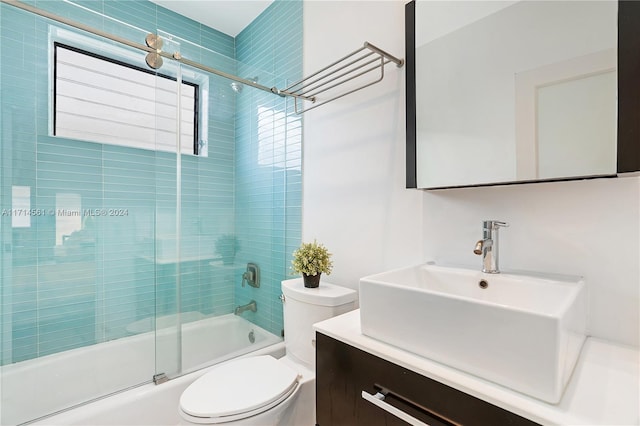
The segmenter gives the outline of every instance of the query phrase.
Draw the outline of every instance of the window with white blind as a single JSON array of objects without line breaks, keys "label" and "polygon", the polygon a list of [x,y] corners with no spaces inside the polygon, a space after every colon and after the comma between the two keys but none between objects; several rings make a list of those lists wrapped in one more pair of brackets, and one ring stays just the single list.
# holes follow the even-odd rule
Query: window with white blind
[{"label": "window with white blind", "polygon": [[[176,137],[178,114],[178,87],[176,79],[156,73],[150,70],[59,43],[54,43],[54,135],[69,138],[152,150],[176,152]],[[200,155],[198,131],[199,85],[183,80],[180,86],[180,145],[182,154]]]}]

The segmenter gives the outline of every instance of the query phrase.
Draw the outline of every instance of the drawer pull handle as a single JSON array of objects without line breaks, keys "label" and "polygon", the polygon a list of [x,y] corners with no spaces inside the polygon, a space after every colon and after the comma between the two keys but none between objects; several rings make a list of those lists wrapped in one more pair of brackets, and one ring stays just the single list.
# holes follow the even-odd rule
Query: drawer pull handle
[{"label": "drawer pull handle", "polygon": [[374,395],[372,395],[366,391],[362,391],[362,398],[400,419],[414,426],[430,426],[401,410],[391,405],[384,401],[385,397],[384,393],[378,392]]}]

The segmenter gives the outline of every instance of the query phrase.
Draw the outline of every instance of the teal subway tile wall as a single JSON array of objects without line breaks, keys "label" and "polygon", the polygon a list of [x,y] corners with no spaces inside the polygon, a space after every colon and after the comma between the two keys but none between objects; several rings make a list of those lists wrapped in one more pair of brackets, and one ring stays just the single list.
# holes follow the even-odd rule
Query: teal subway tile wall
[{"label": "teal subway tile wall", "polygon": [[[236,306],[256,299],[259,311],[243,313],[243,317],[280,336],[283,324],[279,281],[288,278],[291,253],[301,241],[301,118],[293,113],[291,101],[247,86],[237,94],[227,79],[208,74],[207,156],[194,156],[51,136],[50,25],[62,26],[4,4],[0,8],[0,105],[2,109],[0,162],[1,250],[1,360],[4,365],[121,338],[152,329],[142,327],[146,320],[181,313],[191,319],[232,313]],[[142,44],[148,32],[161,34],[170,48],[177,48],[186,58],[247,78],[257,77],[260,84],[281,87],[302,76],[302,1],[276,1],[235,38],[145,1],[106,0],[65,2],[36,0],[28,4]],[[261,267],[261,288],[241,287],[242,273],[249,261]],[[235,260],[228,264],[220,257],[225,238],[230,236],[237,241]],[[106,210],[114,215],[90,214]]]},{"label": "teal subway tile wall", "polygon": [[[289,267],[292,253],[301,241],[301,165],[302,117],[294,113],[292,99],[272,96],[264,92],[253,90],[237,97],[238,104],[235,129],[237,138],[248,143],[236,144],[236,225],[239,238],[250,243],[242,253],[244,259],[257,263],[261,268],[263,291],[249,287],[236,288],[235,303],[242,304],[254,299],[258,303],[257,324],[275,334],[280,334],[283,325],[280,284],[281,280],[291,278]],[[287,82],[296,81],[302,78],[302,1],[276,1],[236,37],[236,52],[240,76],[253,79],[255,69],[265,70],[276,79],[258,82],[267,86],[286,87]],[[290,60],[292,52],[299,52],[295,60]],[[266,314],[260,315],[262,309]]]}]

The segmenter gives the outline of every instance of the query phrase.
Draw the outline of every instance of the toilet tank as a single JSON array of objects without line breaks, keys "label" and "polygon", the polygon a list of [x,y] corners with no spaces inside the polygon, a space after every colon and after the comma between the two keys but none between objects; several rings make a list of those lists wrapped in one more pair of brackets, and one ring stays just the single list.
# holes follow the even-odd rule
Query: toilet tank
[{"label": "toilet tank", "polygon": [[356,291],[335,285],[322,280],[317,288],[305,288],[301,278],[282,281],[281,287],[284,298],[283,305],[286,355],[310,368],[315,368],[315,332],[312,326],[316,323],[355,309]]}]

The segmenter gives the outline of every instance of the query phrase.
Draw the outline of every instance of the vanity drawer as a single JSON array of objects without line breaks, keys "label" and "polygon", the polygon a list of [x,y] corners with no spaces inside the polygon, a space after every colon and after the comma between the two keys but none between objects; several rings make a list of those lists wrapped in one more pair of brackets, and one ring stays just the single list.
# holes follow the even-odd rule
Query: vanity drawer
[{"label": "vanity drawer", "polygon": [[450,425],[486,425],[490,426],[515,425],[538,425],[536,423],[443,384],[317,332],[316,349],[316,421],[318,426],[393,425],[404,425],[408,423],[376,405],[366,394],[373,395],[381,391],[387,394],[384,402],[431,426]]}]

